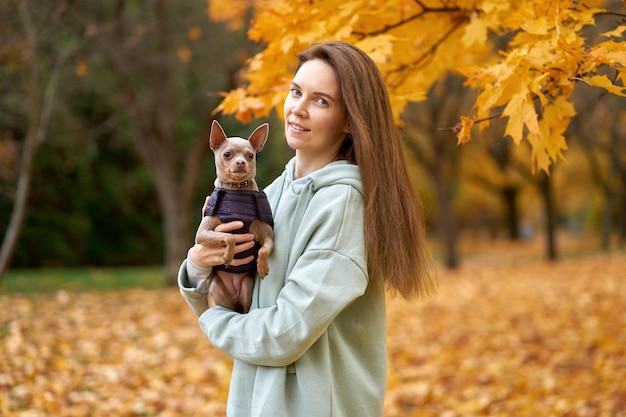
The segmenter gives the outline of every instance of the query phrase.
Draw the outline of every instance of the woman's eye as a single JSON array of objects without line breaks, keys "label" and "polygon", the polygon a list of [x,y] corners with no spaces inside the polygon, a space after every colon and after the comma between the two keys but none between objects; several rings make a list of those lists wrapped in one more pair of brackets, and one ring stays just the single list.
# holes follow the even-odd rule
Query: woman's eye
[{"label": "woman's eye", "polygon": [[328,105],[328,101],[326,99],[322,98],[318,98],[317,100],[319,104],[324,106]]},{"label": "woman's eye", "polygon": [[301,94],[301,92],[296,88],[291,88],[290,91],[293,96],[300,96]]}]

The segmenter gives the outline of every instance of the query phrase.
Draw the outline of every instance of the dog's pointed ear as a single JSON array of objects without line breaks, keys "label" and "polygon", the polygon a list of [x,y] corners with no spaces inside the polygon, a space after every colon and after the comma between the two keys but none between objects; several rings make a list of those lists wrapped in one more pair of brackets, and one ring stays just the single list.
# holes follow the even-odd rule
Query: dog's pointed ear
[{"label": "dog's pointed ear", "polygon": [[213,120],[210,132],[209,143],[212,150],[218,149],[221,145],[226,139],[227,137],[223,129],[217,120]]},{"label": "dog's pointed ear", "polygon": [[248,139],[257,153],[262,150],[266,142],[268,137],[269,127],[269,123],[264,123],[254,130]]}]

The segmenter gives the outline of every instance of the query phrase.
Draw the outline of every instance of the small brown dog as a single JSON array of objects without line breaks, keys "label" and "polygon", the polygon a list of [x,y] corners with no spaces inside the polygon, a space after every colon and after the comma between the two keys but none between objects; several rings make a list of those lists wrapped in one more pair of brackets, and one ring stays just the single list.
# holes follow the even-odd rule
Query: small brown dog
[{"label": "small brown dog", "polygon": [[[216,175],[215,188],[203,210],[203,217],[195,238],[195,243],[221,244],[227,247],[223,256],[224,264],[213,268],[213,277],[209,286],[209,293],[226,307],[242,313],[248,313],[251,303],[255,272],[264,278],[269,272],[268,257],[273,249],[273,222],[271,209],[264,192],[259,189],[255,180],[256,168],[256,153],[261,151],[268,137],[269,125],[265,123],[258,127],[250,136],[248,140],[237,137],[228,138],[217,121],[213,121],[210,134],[209,143],[215,155]],[[248,251],[236,255],[238,259],[253,255],[256,259],[249,264],[235,267],[229,267],[235,255],[235,237],[228,233],[221,233],[214,230],[219,224],[237,220],[243,221],[244,227],[232,233],[252,233],[255,237],[255,247]]]}]

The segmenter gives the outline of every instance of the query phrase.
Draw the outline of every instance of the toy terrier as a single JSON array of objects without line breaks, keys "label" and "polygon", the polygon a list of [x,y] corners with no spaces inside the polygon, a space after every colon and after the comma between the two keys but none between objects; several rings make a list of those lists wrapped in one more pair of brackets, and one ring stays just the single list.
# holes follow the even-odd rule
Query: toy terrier
[{"label": "toy terrier", "polygon": [[[224,306],[240,313],[248,313],[251,303],[255,273],[264,278],[269,272],[268,257],[273,249],[273,221],[271,209],[264,192],[259,189],[255,180],[256,168],[256,154],[261,151],[268,137],[269,125],[265,123],[255,129],[247,140],[239,137],[227,137],[223,129],[218,122],[213,120],[210,133],[209,144],[215,156],[216,174],[215,189],[203,207],[203,217],[195,238],[196,243],[220,244],[225,246],[224,265],[213,267],[213,276],[209,285],[209,293]],[[248,264],[234,267],[230,266],[235,254],[235,237],[230,233],[221,233],[214,230],[219,224],[236,220],[243,221],[244,227],[232,233],[252,233],[255,237],[255,246],[250,250],[237,254],[236,258],[243,258],[253,255],[255,260]]]}]

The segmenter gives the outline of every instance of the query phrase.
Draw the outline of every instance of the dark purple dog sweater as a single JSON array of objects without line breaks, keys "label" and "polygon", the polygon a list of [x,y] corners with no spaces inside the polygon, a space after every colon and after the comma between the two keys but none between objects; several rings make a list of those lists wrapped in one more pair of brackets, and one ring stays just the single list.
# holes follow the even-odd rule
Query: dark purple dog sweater
[{"label": "dark purple dog sweater", "polygon": [[[248,233],[251,224],[253,220],[258,219],[273,228],[274,224],[271,209],[266,195],[263,191],[239,190],[228,190],[216,188],[211,195],[207,206],[204,213],[205,216],[216,215],[224,223],[238,220],[244,222],[244,227],[232,232],[237,234]],[[237,259],[253,255],[255,260],[248,264],[235,267],[226,267],[225,265],[215,266],[214,270],[223,270],[236,273],[247,272],[256,272],[256,264],[259,250],[261,246],[259,242],[255,242],[255,246],[249,250],[235,255]]]}]

